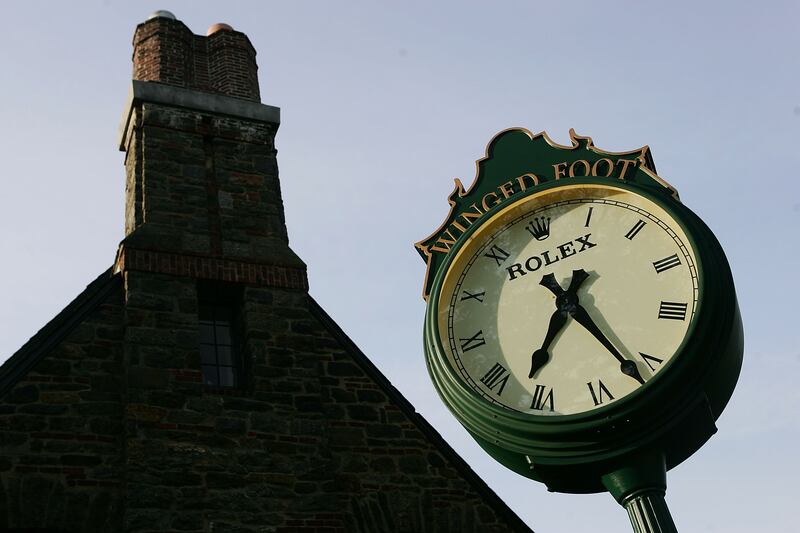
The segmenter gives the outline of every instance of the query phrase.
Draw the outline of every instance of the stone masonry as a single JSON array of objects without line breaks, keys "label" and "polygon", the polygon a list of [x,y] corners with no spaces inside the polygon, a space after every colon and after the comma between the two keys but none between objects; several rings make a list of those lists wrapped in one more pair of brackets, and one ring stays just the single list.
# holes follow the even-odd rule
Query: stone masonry
[{"label": "stone masonry", "polygon": [[[0,531],[21,531],[166,533],[171,532],[303,533],[480,532],[530,531],[448,446],[309,295],[305,265],[289,247],[282,206],[274,140],[279,123],[278,109],[260,103],[254,49],[245,35],[218,24],[208,37],[196,36],[170,14],[161,12],[136,29],[134,40],[134,80],[121,131],[120,146],[126,153],[126,232],[114,264],[0,368]],[[236,387],[207,385],[201,366],[199,294],[209,285],[237,293],[235,322],[241,379]]]},{"label": "stone masonry", "polygon": [[[55,346],[0,398],[0,531],[15,527],[47,527],[66,532],[117,530],[122,503],[124,456],[122,339],[123,335],[123,292],[119,282],[111,284],[108,293]],[[6,373],[23,350],[24,346],[0,371]],[[45,339],[31,339],[46,342],[56,334],[44,327]],[[111,279],[107,272],[103,281]]]}]

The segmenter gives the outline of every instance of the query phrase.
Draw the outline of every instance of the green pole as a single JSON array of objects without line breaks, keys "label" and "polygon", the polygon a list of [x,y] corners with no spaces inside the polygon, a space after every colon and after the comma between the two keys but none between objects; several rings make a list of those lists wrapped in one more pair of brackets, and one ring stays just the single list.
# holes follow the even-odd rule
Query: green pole
[{"label": "green pole", "polygon": [[657,490],[645,490],[628,496],[622,503],[623,507],[627,510],[633,529],[634,533],[678,533],[664,499],[665,492]]},{"label": "green pole", "polygon": [[666,490],[666,468],[663,454],[650,452],[627,458],[622,466],[603,476],[602,481],[614,498],[626,509],[632,525],[634,533],[678,533],[664,498]]}]

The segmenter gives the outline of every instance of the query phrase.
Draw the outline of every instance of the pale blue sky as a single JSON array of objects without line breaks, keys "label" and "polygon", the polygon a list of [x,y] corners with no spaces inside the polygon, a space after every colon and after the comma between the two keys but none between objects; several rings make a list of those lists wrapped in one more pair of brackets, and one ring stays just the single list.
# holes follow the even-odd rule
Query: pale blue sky
[{"label": "pale blue sky", "polygon": [[800,337],[797,326],[800,206],[800,158],[795,139],[800,129],[800,7],[796,2],[488,2],[110,2],[4,2],[4,28],[0,35],[0,163],[0,251],[0,362],[9,356],[111,263],[123,233],[124,169],[114,141],[131,74],[131,40],[135,26],[156,9],[170,9],[196,33],[221,20],[248,34],[257,50],[263,102],[283,109],[277,145],[288,228],[293,249],[309,264],[311,292],[373,361],[507,503],[538,532],[628,532],[626,513],[607,494],[580,496],[549,494],[542,486],[504,470],[474,445],[439,401],[426,374],[422,349],[423,303],[419,294],[425,267],[412,247],[444,219],[453,176],[469,184],[489,138],[511,125],[546,131],[557,141],[566,144],[571,126],[606,150],[626,150],[650,144],[659,174],[680,190],[683,201],[709,223],[727,251],[737,285],[746,334],[745,362],[739,384],[711,442],[668,475],[668,502],[680,531],[794,532],[800,400]]}]

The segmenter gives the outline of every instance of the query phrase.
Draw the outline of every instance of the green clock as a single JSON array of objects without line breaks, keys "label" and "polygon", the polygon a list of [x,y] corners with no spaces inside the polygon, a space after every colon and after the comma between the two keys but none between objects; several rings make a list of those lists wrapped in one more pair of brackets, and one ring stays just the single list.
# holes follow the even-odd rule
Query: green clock
[{"label": "green clock", "polygon": [[[715,422],[732,393],[742,363],[742,329],[731,273],[721,246],[706,225],[677,199],[677,193],[657,176],[645,147],[635,161],[595,149],[590,141],[561,148],[542,135],[533,136],[523,130],[506,130],[493,139],[472,189],[451,195],[451,214],[438,233],[417,245],[427,256],[430,276],[424,338],[429,372],[440,396],[478,443],[506,467],[562,492],[595,492],[609,489],[624,506],[633,494],[665,488],[665,472],[692,454],[716,431]],[[493,187],[508,193],[501,201],[490,203]],[[496,152],[500,144],[505,150],[503,159]]]}]

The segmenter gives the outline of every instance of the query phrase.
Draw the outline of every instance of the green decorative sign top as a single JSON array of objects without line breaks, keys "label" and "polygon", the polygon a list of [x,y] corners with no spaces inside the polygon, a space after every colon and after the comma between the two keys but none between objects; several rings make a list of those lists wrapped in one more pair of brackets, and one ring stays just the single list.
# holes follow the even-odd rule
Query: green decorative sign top
[{"label": "green decorative sign top", "polygon": [[450,250],[469,227],[484,217],[487,213],[520,193],[555,181],[589,177],[596,179],[629,182],[678,200],[678,191],[658,176],[648,146],[625,152],[609,152],[595,147],[590,137],[580,136],[570,129],[571,146],[563,146],[552,141],[545,132],[534,134],[524,128],[511,128],[498,133],[488,144],[485,157],[476,162],[477,172],[473,183],[467,191],[459,178],[455,178],[455,187],[448,199],[450,211],[442,225],[431,235],[414,245],[427,264],[423,295],[427,299],[435,276]]}]

